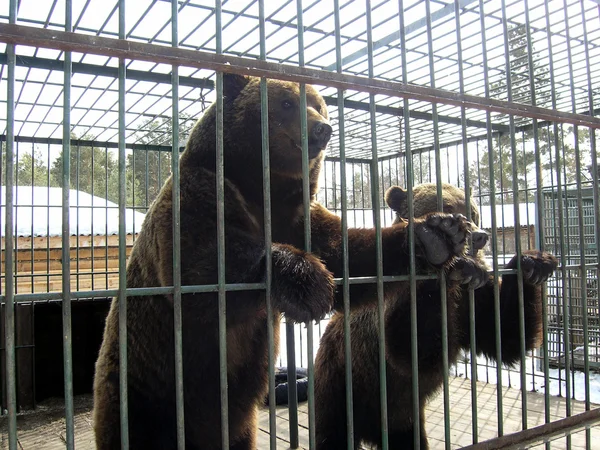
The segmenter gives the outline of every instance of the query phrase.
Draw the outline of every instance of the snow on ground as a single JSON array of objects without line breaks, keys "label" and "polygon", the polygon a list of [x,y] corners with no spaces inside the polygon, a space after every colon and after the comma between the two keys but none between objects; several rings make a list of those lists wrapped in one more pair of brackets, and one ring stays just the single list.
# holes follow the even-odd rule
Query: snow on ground
[{"label": "snow on ground", "polygon": [[[15,236],[33,237],[44,236],[62,236],[62,188],[53,187],[25,186],[18,186],[13,188],[13,219]],[[69,217],[69,227],[71,235],[114,235],[119,233],[119,214],[118,205],[105,199],[75,190],[70,190],[69,197],[70,206]],[[127,208],[125,221],[127,233],[139,233],[144,219],[144,214]],[[2,186],[0,190],[1,216],[1,236],[5,237],[6,187]]]}]

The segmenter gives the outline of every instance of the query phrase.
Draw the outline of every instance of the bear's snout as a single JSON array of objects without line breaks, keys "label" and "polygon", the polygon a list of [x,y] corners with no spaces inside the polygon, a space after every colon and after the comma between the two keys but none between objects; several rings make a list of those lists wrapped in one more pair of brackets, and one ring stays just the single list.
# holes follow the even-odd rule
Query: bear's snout
[{"label": "bear's snout", "polygon": [[479,250],[483,248],[486,244],[488,240],[488,235],[485,231],[479,230],[474,230],[472,233],[472,239],[474,250],[478,251]]},{"label": "bear's snout", "polygon": [[332,127],[328,123],[324,122],[318,122],[312,127],[310,135],[311,138],[309,144],[317,145],[320,149],[324,149],[331,137],[332,131]]}]

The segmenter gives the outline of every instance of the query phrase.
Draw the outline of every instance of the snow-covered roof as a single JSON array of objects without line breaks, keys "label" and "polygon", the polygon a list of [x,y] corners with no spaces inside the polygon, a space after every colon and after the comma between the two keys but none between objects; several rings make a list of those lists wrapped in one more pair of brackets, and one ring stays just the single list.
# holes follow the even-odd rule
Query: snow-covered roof
[{"label": "snow-covered roof", "polygon": [[[62,235],[62,188],[53,187],[25,186],[18,186],[13,188],[13,198],[14,204],[13,211],[14,235],[23,237],[56,236]],[[105,199],[75,190],[70,190],[70,235],[114,235],[119,233],[119,214],[118,205]],[[145,215],[131,209],[126,209],[126,230],[128,234],[140,231]],[[1,213],[0,219],[1,227],[1,236],[5,237],[6,203],[6,186],[1,186],[0,191]]]},{"label": "snow-covered roof", "polygon": [[[505,204],[503,205],[496,205],[496,222],[497,228],[511,228],[515,227],[514,204]],[[535,225],[536,217],[536,203],[521,203],[519,206],[519,224],[516,226],[524,226]],[[490,205],[482,205],[480,208],[480,228],[489,229],[492,227],[492,210]]]}]

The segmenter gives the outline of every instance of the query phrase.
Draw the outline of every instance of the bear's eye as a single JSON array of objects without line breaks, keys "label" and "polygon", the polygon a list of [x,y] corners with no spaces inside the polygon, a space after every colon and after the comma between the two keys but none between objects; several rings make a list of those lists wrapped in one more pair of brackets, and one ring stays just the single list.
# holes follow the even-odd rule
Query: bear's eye
[{"label": "bear's eye", "polygon": [[283,109],[290,109],[294,106],[293,105],[292,101],[288,100],[283,100],[281,104]]}]

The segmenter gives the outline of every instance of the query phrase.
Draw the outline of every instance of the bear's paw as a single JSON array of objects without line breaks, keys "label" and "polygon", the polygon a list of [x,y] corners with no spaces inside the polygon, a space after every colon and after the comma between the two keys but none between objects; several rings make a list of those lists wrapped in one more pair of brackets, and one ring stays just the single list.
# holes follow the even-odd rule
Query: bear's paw
[{"label": "bear's paw", "polygon": [[333,275],[317,257],[287,245],[279,245],[277,249],[273,251],[273,277],[271,294],[275,308],[284,313],[287,319],[297,322],[308,322],[312,320],[320,320],[332,309],[335,289]]},{"label": "bear's paw", "polygon": [[468,256],[457,258],[448,272],[448,279],[462,285],[468,285],[469,288],[478,289],[484,286],[489,279],[489,276],[487,268],[483,263],[476,259]]},{"label": "bear's paw", "polygon": [[466,217],[461,214],[432,213],[428,215],[423,219],[419,219],[415,224],[415,234],[426,259],[431,264],[438,267],[442,266],[452,261],[454,257],[464,255],[467,239],[471,229],[471,224],[467,221]]},{"label": "bear's paw", "polygon": [[[558,267],[558,261],[554,256],[549,253],[536,250],[528,250],[522,252],[521,261],[521,268],[524,282],[534,286],[539,285],[548,280],[548,279]],[[517,268],[517,256],[515,255],[511,261],[507,264],[506,268]]]}]

